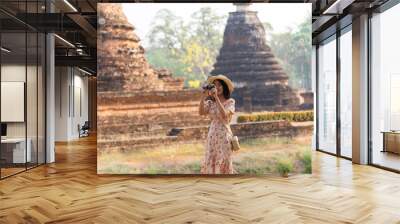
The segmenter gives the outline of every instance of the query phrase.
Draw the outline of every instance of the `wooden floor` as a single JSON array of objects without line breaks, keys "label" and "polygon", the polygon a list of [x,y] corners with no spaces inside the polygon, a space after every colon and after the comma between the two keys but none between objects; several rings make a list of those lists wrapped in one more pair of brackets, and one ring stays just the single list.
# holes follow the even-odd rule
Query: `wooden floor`
[{"label": "wooden floor", "polygon": [[386,167],[397,170],[400,170],[400,155],[398,154],[393,153],[389,152],[382,152],[378,150],[375,150],[373,156],[373,163],[378,165]]},{"label": "wooden floor", "polygon": [[166,177],[100,176],[96,175],[96,143],[94,137],[73,143],[57,145],[57,163],[40,167],[0,181],[0,223],[184,223],[374,223],[400,223],[400,175],[372,167],[353,165],[347,160],[340,159],[321,153],[314,153],[313,164],[313,175],[300,175],[284,178],[270,176],[264,177],[232,177],[228,178],[192,177]]},{"label": "wooden floor", "polygon": [[21,168],[17,167],[19,168],[1,168],[1,176],[2,178],[13,175],[14,174],[25,171],[26,169],[25,167]]}]

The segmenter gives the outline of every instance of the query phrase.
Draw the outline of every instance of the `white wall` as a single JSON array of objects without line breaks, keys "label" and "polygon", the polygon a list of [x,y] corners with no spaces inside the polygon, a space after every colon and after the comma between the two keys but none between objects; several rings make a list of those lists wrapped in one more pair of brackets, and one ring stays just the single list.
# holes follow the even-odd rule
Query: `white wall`
[{"label": "white wall", "polygon": [[[29,74],[36,73],[36,67],[30,66],[21,65],[15,64],[6,64],[1,66],[1,81],[6,82],[15,82],[13,81],[22,82],[26,82],[25,78],[26,74],[26,68],[28,73]],[[25,122],[7,122],[7,137],[25,137]],[[33,106],[36,108],[36,89],[27,88],[28,92],[27,93],[27,104],[32,108],[27,112],[31,112]],[[27,118],[28,122],[36,121],[37,117],[36,113],[27,113]],[[36,85],[36,80],[29,80],[29,85]],[[28,129],[32,127],[33,128],[36,130],[36,124],[34,128],[33,124],[29,124]],[[7,108],[1,108],[1,110],[7,110]],[[29,134],[29,129],[28,131],[28,137],[32,137]],[[30,103],[34,102],[34,104]]]},{"label": "white wall", "polygon": [[78,124],[83,125],[85,121],[88,121],[88,78],[86,77],[81,76],[82,73],[77,73],[80,75],[76,75],[76,71],[75,69],[74,81],[73,86],[74,84],[74,93],[75,95],[73,96],[74,102],[74,108],[72,108],[73,114],[72,112],[73,118],[71,122],[72,122],[72,130],[71,134],[76,138],[79,137],[78,128],[77,129]]},{"label": "white wall", "polygon": [[75,68],[69,67],[56,67],[56,76],[55,107],[55,129],[56,127],[55,138],[56,141],[67,141],[79,138],[78,128],[78,124],[82,126],[86,120],[88,122],[88,78],[81,72]]},{"label": "white wall", "polygon": [[[2,65],[1,68],[1,81],[14,81],[25,82],[26,69],[25,64],[23,65],[14,64],[14,65],[10,64],[8,65]],[[12,123],[7,123],[7,137],[25,137],[25,122],[10,122]],[[7,110],[7,108],[1,108],[1,110]],[[28,66],[28,70],[30,69]]]},{"label": "white wall", "polygon": [[[25,111],[27,116],[25,121],[17,122],[5,122],[7,125],[7,138],[24,138],[25,134],[29,140],[31,150],[32,160],[34,163],[38,157],[40,163],[44,163],[45,155],[45,141],[44,137],[45,133],[44,126],[45,126],[44,107],[45,94],[44,85],[44,75],[42,71],[42,67],[30,66],[32,65],[25,66],[25,64],[3,64],[1,67],[1,82],[22,82],[26,83],[26,108],[25,105],[21,108],[23,114]],[[13,113],[13,111],[6,111],[13,109],[9,107],[4,107],[0,109],[9,113]],[[7,95],[2,95],[2,98],[7,97]]]},{"label": "white wall", "polygon": [[69,70],[67,67],[56,67],[55,70],[55,141],[64,141],[68,140],[69,125],[68,124],[69,110],[68,112],[69,105],[68,101],[69,99],[68,92],[69,92],[68,88],[70,83]]}]

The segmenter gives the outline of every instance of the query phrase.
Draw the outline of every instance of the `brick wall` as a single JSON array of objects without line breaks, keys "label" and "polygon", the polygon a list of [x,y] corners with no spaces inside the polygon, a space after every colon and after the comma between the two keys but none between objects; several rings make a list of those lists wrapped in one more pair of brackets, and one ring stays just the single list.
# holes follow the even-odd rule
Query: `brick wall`
[{"label": "brick wall", "polygon": [[205,116],[198,115],[198,108],[201,95],[200,90],[189,90],[161,91],[120,93],[102,92],[98,93],[98,146],[99,150],[122,149],[132,148],[132,146],[162,144],[165,142],[173,142],[177,137],[167,136],[171,129],[175,127],[188,127],[209,124],[209,119]]},{"label": "brick wall", "polygon": [[[285,136],[292,137],[300,135],[311,135],[313,130],[313,126],[312,124],[304,126],[292,126],[289,122],[285,121],[266,121],[264,122],[250,122],[244,123],[232,124],[231,127],[233,134],[238,136],[240,140],[241,139],[249,138],[268,137],[278,136],[279,137],[283,137]],[[195,127],[191,127],[181,128],[179,134],[177,134],[178,140],[183,141],[201,140],[205,140],[207,136],[208,130],[208,126],[199,126]]]},{"label": "brick wall", "polygon": [[[198,126],[176,128],[171,131],[171,135],[155,136],[146,136],[133,138],[121,139],[120,141],[116,141],[112,138],[108,138],[98,144],[107,151],[112,150],[122,151],[133,150],[136,148],[151,147],[176,143],[181,143],[200,142],[205,143],[208,131],[208,125],[200,125]],[[311,123],[307,125],[293,126],[288,121],[268,121],[264,122],[252,122],[236,124],[231,124],[232,132],[240,138],[241,140],[250,138],[269,137],[292,137],[308,135],[312,135],[313,129],[313,124]]]}]

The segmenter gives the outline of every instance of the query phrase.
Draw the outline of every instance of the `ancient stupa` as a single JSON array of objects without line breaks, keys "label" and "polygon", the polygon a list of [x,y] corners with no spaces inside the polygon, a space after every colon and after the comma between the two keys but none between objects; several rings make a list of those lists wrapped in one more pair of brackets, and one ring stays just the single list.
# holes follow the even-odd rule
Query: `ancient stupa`
[{"label": "ancient stupa", "polygon": [[134,32],[135,28],[129,22],[122,9],[122,4],[107,3],[98,5],[98,24],[99,28],[98,39],[98,64],[98,91],[126,91],[130,92],[135,91],[147,91],[177,89],[183,89],[184,80],[180,78],[173,78],[172,75],[164,70],[158,70],[154,69],[148,64],[144,55],[144,49],[140,44],[140,38]]},{"label": "ancient stupa", "polygon": [[98,117],[97,128],[97,145],[100,151],[125,150],[131,150],[140,145],[156,145],[172,143],[178,140],[176,136],[171,136],[171,130],[177,127],[188,127],[210,123],[207,117],[201,117],[198,113],[198,106],[201,93],[200,89],[183,89],[184,82],[183,78],[175,78],[168,69],[155,69],[146,61],[144,48],[141,46],[139,37],[135,33],[135,27],[129,23],[123,11],[121,3],[98,3],[98,54],[97,113]]},{"label": "ancient stupa", "polygon": [[230,12],[224,32],[223,43],[216,61],[212,75],[223,74],[227,75],[235,84],[235,90],[232,97],[236,99],[236,105],[238,110],[248,112],[262,110],[287,110],[296,108],[299,104],[299,99],[296,92],[288,85],[288,76],[282,68],[269,47],[266,42],[266,32],[255,11],[249,10],[250,3],[236,3],[237,10],[234,12]]}]

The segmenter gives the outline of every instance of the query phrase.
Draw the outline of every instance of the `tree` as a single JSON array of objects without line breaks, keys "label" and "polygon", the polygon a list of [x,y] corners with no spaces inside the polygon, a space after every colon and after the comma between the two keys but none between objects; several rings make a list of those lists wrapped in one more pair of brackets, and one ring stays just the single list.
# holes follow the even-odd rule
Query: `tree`
[{"label": "tree", "polygon": [[190,40],[187,44],[186,42],[184,48],[186,53],[182,57],[182,62],[187,66],[185,70],[188,74],[195,74],[199,80],[205,80],[207,76],[211,71],[215,57],[212,56],[211,50],[196,40]]},{"label": "tree", "polygon": [[271,41],[273,30],[274,30],[272,24],[271,24],[268,22],[264,22],[262,23],[266,34],[266,37],[267,41]]},{"label": "tree", "polygon": [[270,45],[273,52],[277,57],[280,61],[283,67],[289,76],[289,81],[292,86],[302,89],[311,90],[311,24],[309,19],[307,19],[301,23],[296,30],[289,29],[288,31],[282,33],[272,34]]},{"label": "tree", "polygon": [[190,38],[184,43],[185,54],[183,56],[183,61],[188,67],[188,72],[195,74],[201,80],[205,80],[207,76],[211,71],[222,44],[222,37],[223,33],[225,16],[220,16],[209,7],[205,8],[202,8],[192,14],[192,21],[190,26],[192,30]]},{"label": "tree", "polygon": [[184,22],[180,17],[174,15],[170,10],[164,9],[158,11],[147,36],[149,40],[150,46],[147,50],[146,56],[150,64],[157,68],[167,68],[176,76],[185,77],[185,85],[191,87],[197,86],[198,81],[204,81],[211,70],[215,61],[222,43],[222,37],[223,33],[225,16],[220,16],[209,7],[202,8],[195,12],[191,16],[192,20]]},{"label": "tree", "polygon": [[309,18],[299,25],[299,29],[295,32],[293,36],[293,40],[294,44],[297,49],[292,57],[292,62],[295,66],[295,71],[296,75],[299,79],[300,83],[300,86],[306,89],[311,90],[311,54],[312,50],[311,35],[311,24]]},{"label": "tree", "polygon": [[173,14],[173,12],[167,9],[160,9],[156,14],[155,18],[151,24],[151,28],[147,36],[150,44],[150,48],[154,48],[167,49],[171,50],[171,54],[174,55],[178,54],[180,48],[182,50],[182,43],[186,38],[187,29],[184,24],[181,18]]},{"label": "tree", "polygon": [[197,11],[191,15],[193,22],[193,37],[197,37],[195,38],[198,39],[199,43],[210,48],[211,52],[217,53],[222,44],[222,32],[224,28],[224,22],[227,16],[220,16],[214,11],[209,7],[205,7],[207,8],[202,8]]},{"label": "tree", "polygon": [[163,48],[152,48],[146,51],[146,57],[148,61],[153,67],[158,68],[166,68],[170,70],[176,78],[177,77],[185,77],[186,72],[185,71],[185,70],[187,66],[183,63],[181,62],[179,58],[176,58],[171,56],[171,52],[167,49]]}]

